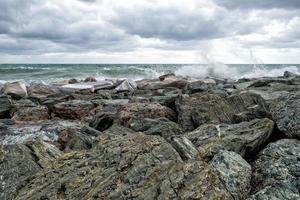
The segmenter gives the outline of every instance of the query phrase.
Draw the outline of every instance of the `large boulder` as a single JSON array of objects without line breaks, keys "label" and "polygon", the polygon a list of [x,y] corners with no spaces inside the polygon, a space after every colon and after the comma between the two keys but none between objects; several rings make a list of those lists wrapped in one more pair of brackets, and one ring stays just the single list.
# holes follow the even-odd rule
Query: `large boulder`
[{"label": "large boulder", "polygon": [[278,98],[270,103],[269,107],[274,121],[275,121],[280,131],[284,133],[286,137],[291,138],[295,138],[300,139],[300,114],[299,116],[300,110],[300,92],[296,93],[291,93],[283,95],[282,95]]},{"label": "large boulder", "polygon": [[186,95],[181,95],[176,101],[176,107],[178,114],[179,112],[178,119],[179,123],[185,131],[190,131],[201,125],[209,123],[228,123],[228,124],[241,122],[244,121],[249,121],[256,118],[263,118],[268,116],[268,112],[267,107],[264,100],[259,95],[246,92],[243,92],[229,96],[216,94],[198,93],[194,94],[190,96]]},{"label": "large boulder", "polygon": [[59,94],[60,92],[59,88],[54,86],[43,84],[45,83],[34,82],[32,83],[31,83],[27,89],[28,91],[28,96],[40,99],[41,100],[45,100],[47,97],[48,96],[56,94]]},{"label": "large boulder", "polygon": [[226,151],[221,150],[214,156],[210,163],[210,164],[222,182],[235,199],[245,199],[248,195],[250,191],[251,187],[250,183],[251,179],[251,166],[238,154],[234,152]]},{"label": "large boulder", "polygon": [[10,118],[10,112],[12,107],[12,103],[10,98],[8,96],[4,95],[0,95],[0,118]]},{"label": "large boulder", "polygon": [[169,143],[159,136],[151,136],[140,133],[127,133],[125,129],[121,129],[119,133],[111,138],[108,128],[100,137],[95,149],[89,152],[73,152],[65,154],[55,162],[53,168],[43,170],[29,180],[27,184],[20,188],[15,199],[19,200],[24,199],[28,200],[33,199],[143,199],[232,199],[231,195],[229,194],[206,162],[199,161],[183,162],[178,154]]},{"label": "large boulder", "polygon": [[171,109],[167,107],[161,105],[157,103],[129,103],[120,107],[119,109],[116,117],[116,121],[121,124],[128,127],[132,118],[149,118],[154,119],[163,117],[171,120],[172,121],[176,121],[177,116],[175,112]]},{"label": "large boulder", "polygon": [[72,100],[70,101],[64,102],[54,105],[53,110],[52,112],[56,115],[55,116],[65,119],[71,119],[73,120],[78,119],[80,120],[89,115],[91,111],[94,107],[94,105],[93,103],[89,101],[79,100]]},{"label": "large boulder", "polygon": [[25,82],[21,81],[16,81],[14,82],[8,82],[4,84],[4,86],[3,90],[5,94],[12,96],[12,97],[17,99],[28,96],[27,92],[27,88],[26,87]]},{"label": "large boulder", "polygon": [[199,127],[193,131],[185,134],[186,137],[191,140],[194,145],[198,148],[200,152],[202,157],[209,159],[213,157],[219,150],[233,151],[239,154],[245,158],[250,158],[258,153],[260,149],[270,141],[274,126],[274,122],[266,118],[264,119],[256,119],[249,122],[244,122],[237,124],[220,124],[216,125],[212,124],[206,124]]},{"label": "large boulder", "polygon": [[298,189],[298,194],[299,196],[300,180],[300,163],[299,159],[300,145],[300,141],[295,139],[283,139],[276,142],[271,143],[264,149],[259,153],[258,157],[253,164],[252,185],[255,191],[266,190],[267,187],[274,187],[278,184],[283,184],[287,186],[292,190]]},{"label": "large boulder", "polygon": [[42,168],[36,162],[35,158],[29,148],[24,145],[11,145],[9,146],[0,146],[0,199],[7,200],[14,199],[14,195],[15,195],[18,187],[22,185],[29,176],[34,174]]},{"label": "large boulder", "polygon": [[146,79],[135,82],[137,83],[137,87],[138,89],[147,90],[153,90],[171,87],[179,88],[182,89],[187,85],[188,81],[184,78],[175,76],[171,74],[166,76],[159,78],[161,79],[150,79],[152,80]]},{"label": "large boulder", "polygon": [[45,106],[38,106],[34,107],[23,107],[19,109],[15,112],[14,111],[12,119],[16,120],[17,121],[36,121],[47,120],[49,119],[48,108]]}]

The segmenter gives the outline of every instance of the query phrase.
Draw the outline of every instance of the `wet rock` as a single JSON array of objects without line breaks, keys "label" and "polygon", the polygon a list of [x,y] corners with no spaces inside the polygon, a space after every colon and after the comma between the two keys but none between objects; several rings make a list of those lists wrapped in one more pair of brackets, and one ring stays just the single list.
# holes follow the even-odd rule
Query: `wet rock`
[{"label": "wet rock", "polygon": [[112,114],[108,113],[98,113],[92,120],[89,125],[91,127],[99,131],[103,131],[109,128],[113,124],[114,120],[113,121],[114,116]]},{"label": "wet rock", "polygon": [[6,82],[3,89],[4,93],[11,96],[12,98],[19,99],[23,97],[27,97],[28,96],[27,92],[27,88],[26,87],[25,82],[21,81],[16,81],[14,82]]},{"label": "wet rock", "polygon": [[176,121],[177,116],[175,112],[171,109],[167,107],[161,105],[157,103],[128,103],[128,104],[121,106],[117,114],[116,122],[128,127],[130,123],[130,119],[134,118],[132,117],[139,118],[149,118],[154,119],[163,117],[166,118],[170,119],[172,121]]},{"label": "wet rock", "polygon": [[69,82],[67,83],[72,84],[79,83],[79,81],[77,79],[73,78],[67,81]]},{"label": "wet rock", "polygon": [[292,93],[284,95],[282,95],[278,98],[270,103],[269,107],[274,121],[275,121],[280,131],[284,133],[286,137],[291,138],[296,138],[300,139],[300,114],[299,116],[300,110],[300,92],[296,93]]},{"label": "wet rock", "polygon": [[94,107],[93,103],[89,102],[91,101],[77,100],[71,100],[71,101],[59,103],[53,106],[53,113],[57,116],[64,119],[74,119],[72,120],[78,119],[80,120],[89,115],[90,112]]},{"label": "wet rock", "polygon": [[15,113],[14,111],[12,119],[16,120],[17,121],[36,121],[47,120],[49,119],[48,108],[45,106],[38,106],[34,107],[25,107],[18,109]]},{"label": "wet rock", "polygon": [[[277,183],[284,183],[290,185],[289,189],[292,187],[300,189],[300,164],[299,159],[300,145],[300,141],[295,139],[283,139],[276,142],[271,143],[264,149],[259,153],[258,157],[253,164],[252,184],[254,191],[258,191],[263,189],[268,186],[273,186]],[[299,196],[299,190],[298,193]]]},{"label": "wet rock", "polygon": [[[190,131],[203,124],[210,123],[229,123],[227,124],[242,122],[238,120],[251,120],[257,118],[263,118],[269,116],[263,116],[262,113],[268,113],[267,106],[264,100],[259,95],[246,92],[235,94],[230,96],[217,94],[197,93],[190,96],[186,95],[182,95],[177,99],[175,103],[177,112],[179,113],[178,118],[179,123],[185,131]],[[248,117],[237,117],[234,115],[238,115],[243,112],[250,112],[250,114],[246,115]]]},{"label": "wet rock", "polygon": [[22,185],[29,176],[34,174],[40,170],[41,168],[37,163],[29,148],[24,145],[12,145],[8,146],[0,146],[0,199],[10,200],[14,199],[18,187]]},{"label": "wet rock", "polygon": [[296,188],[292,185],[288,183],[276,183],[271,186],[268,186],[246,199],[249,200],[268,200],[272,199],[281,200],[296,200],[300,199],[300,195],[298,189]]},{"label": "wet rock", "polygon": [[11,100],[8,96],[4,95],[0,95],[0,118],[10,118],[10,112],[12,108],[12,104]]},{"label": "wet rock", "polygon": [[28,96],[33,97],[40,98],[38,99],[45,100],[48,96],[52,95],[61,93],[60,92],[60,90],[58,88],[54,86],[48,85],[42,83],[34,82],[35,83],[31,83],[29,87],[27,88],[28,92]]},{"label": "wet rock", "polygon": [[191,132],[184,134],[199,150],[201,154],[201,156],[208,159],[213,157],[219,150],[233,151],[241,155],[242,157],[247,158],[254,156],[258,153],[261,148],[269,142],[272,132],[273,132],[274,122],[268,119],[256,119],[249,122],[244,122],[237,124],[222,124],[216,125],[210,124],[206,124],[199,127],[195,130]]},{"label": "wet rock", "polygon": [[43,198],[52,199],[60,198],[67,199],[133,199],[228,199],[232,199],[230,195],[224,188],[217,177],[206,163],[201,161],[183,162],[178,154],[169,143],[159,136],[148,136],[140,133],[124,135],[119,137],[109,137],[104,133],[94,150],[89,152],[73,152],[65,154],[55,163],[53,168],[45,170],[35,176],[25,185],[18,191],[16,199],[26,199],[26,200]]},{"label": "wet rock", "polygon": [[36,160],[37,163],[43,168],[49,168],[51,167],[53,162],[62,155],[62,153],[57,147],[52,144],[45,142],[41,140],[37,140],[35,141],[31,141],[26,144],[27,147],[29,147]]},{"label": "wet rock", "polygon": [[234,152],[221,150],[216,154],[210,162],[210,164],[222,182],[235,199],[245,199],[248,195],[250,191],[251,185],[250,187],[251,173],[251,166],[238,154]]},{"label": "wet rock", "polygon": [[166,74],[159,76],[159,80],[161,81],[165,81],[163,80],[170,78],[174,78],[175,76],[175,74],[173,73],[170,73]]},{"label": "wet rock", "polygon": [[150,135],[159,135],[166,139],[176,135],[180,135],[184,132],[182,130],[177,123],[171,121],[165,118],[150,119],[148,118],[132,118],[130,122],[129,127],[135,131],[140,131]]},{"label": "wet rock", "polygon": [[94,77],[88,77],[83,81],[86,82],[97,82],[97,79]]},{"label": "wet rock", "polygon": [[132,81],[127,80],[123,80],[120,84],[116,86],[115,90],[118,92],[126,91],[130,91],[130,92],[134,91],[137,87],[136,83]]},{"label": "wet rock", "polygon": [[297,74],[287,71],[285,71],[283,75],[285,78],[296,77],[297,75]]}]

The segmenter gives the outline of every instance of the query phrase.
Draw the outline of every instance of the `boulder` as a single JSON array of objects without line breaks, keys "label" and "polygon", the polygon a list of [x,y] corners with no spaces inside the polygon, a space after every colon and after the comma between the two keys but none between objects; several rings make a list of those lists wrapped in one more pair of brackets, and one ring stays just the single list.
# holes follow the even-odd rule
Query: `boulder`
[{"label": "boulder", "polygon": [[184,132],[182,130],[177,123],[171,121],[165,118],[150,119],[148,118],[132,118],[130,122],[129,127],[135,131],[140,131],[150,135],[159,135],[166,139],[176,135],[180,135]]},{"label": "boulder", "polygon": [[254,192],[262,190],[269,186],[274,187],[278,183],[288,185],[290,186],[287,188],[298,188],[298,194],[299,196],[300,180],[300,164],[299,159],[300,145],[300,141],[295,139],[283,139],[276,142],[271,143],[258,154],[258,157],[253,164],[252,184]]},{"label": "boulder", "polygon": [[103,131],[109,128],[113,124],[114,120],[113,121],[114,116],[112,114],[108,113],[99,113],[95,116],[94,116],[92,120],[89,124],[89,126],[99,131]]},{"label": "boulder", "polygon": [[168,141],[178,153],[184,161],[189,160],[196,160],[198,156],[199,153],[197,149],[189,139],[188,139],[184,136],[175,136],[170,138],[169,137]]},{"label": "boulder", "polygon": [[17,188],[23,184],[26,185],[25,180],[31,175],[33,175],[41,169],[38,163],[36,163],[35,158],[29,148],[24,145],[11,145],[7,146],[0,146],[0,199],[6,200],[10,200],[14,199],[15,193],[16,195]]},{"label": "boulder", "polygon": [[199,127],[193,131],[188,133],[184,134],[199,150],[202,157],[209,159],[213,157],[219,150],[233,151],[239,154],[245,158],[250,158],[254,156],[263,147],[270,141],[272,132],[273,132],[274,122],[266,118],[264,119],[256,119],[249,122],[244,122],[237,124],[220,124],[216,125],[212,124],[206,124]]},{"label": "boulder", "polygon": [[94,77],[89,77],[85,78],[84,82],[97,82],[97,79]]},{"label": "boulder", "polygon": [[131,92],[135,90],[137,87],[136,83],[128,80],[123,80],[120,84],[116,86],[115,90],[118,92],[129,91]]},{"label": "boulder", "polygon": [[47,97],[48,96],[61,93],[60,92],[60,91],[57,87],[49,85],[43,84],[45,83],[32,82],[28,88],[27,87],[28,92],[28,96],[37,98],[41,100],[45,100]]},{"label": "boulder", "polygon": [[125,129],[115,137],[111,137],[104,132],[100,138],[93,151],[72,152],[65,154],[53,165],[52,169],[43,170],[31,179],[17,191],[16,200],[27,199],[86,199],[201,199],[232,199],[231,195],[226,191],[217,177],[206,163],[201,161],[183,162],[178,154],[169,143],[159,136],[151,136],[140,133],[130,134]]},{"label": "boulder", "polygon": [[17,121],[36,121],[47,120],[49,119],[48,108],[45,106],[38,106],[34,107],[25,107],[18,109],[15,113],[14,111],[12,119],[16,120]]},{"label": "boulder", "polygon": [[75,129],[70,128],[60,132],[57,142],[60,144],[60,150],[68,152],[68,151],[73,150],[79,151],[82,150],[86,150],[92,148],[93,139],[88,135],[82,133]]},{"label": "boulder", "polygon": [[10,112],[12,108],[12,103],[10,97],[6,95],[0,95],[0,119],[5,118],[10,118]]},{"label": "boulder", "polygon": [[251,166],[238,154],[234,152],[222,150],[216,154],[210,162],[210,164],[221,181],[232,195],[236,199],[246,199],[250,191],[251,187],[250,183],[251,179]]},{"label": "boulder", "polygon": [[268,186],[247,198],[247,200],[268,200],[272,199],[277,200],[296,200],[300,199],[300,195],[298,189],[296,188],[292,185],[288,183],[276,183],[271,186]]},{"label": "boulder", "polygon": [[79,82],[77,79],[73,78],[71,79],[69,79],[68,82],[70,84],[80,83]]},{"label": "boulder", "polygon": [[[175,103],[178,114],[178,122],[182,127],[184,131],[189,131],[193,130],[199,126],[204,124],[211,123],[226,123],[230,124],[234,123],[238,123],[242,121],[248,121],[256,118],[260,118],[269,117],[268,113],[267,106],[264,100],[259,95],[246,92],[242,92],[230,96],[218,94],[197,93],[190,96],[186,95],[180,95],[177,99]],[[249,113],[247,114],[241,114],[243,113]]]},{"label": "boulder", "polygon": [[89,101],[79,100],[73,100],[65,102],[64,102],[54,105],[53,110],[54,111],[52,111],[55,116],[65,119],[71,119],[73,120],[78,119],[80,120],[89,115],[89,114],[94,107],[93,103]]},{"label": "boulder", "polygon": [[282,95],[278,98],[272,101],[269,106],[273,119],[276,123],[280,131],[284,133],[286,137],[291,138],[295,138],[300,139],[300,114],[299,116],[300,110],[300,92],[296,93],[291,93],[283,95]]},{"label": "boulder", "polygon": [[[188,94],[192,94],[200,92],[221,91],[224,87],[224,85],[223,84],[209,83],[205,83],[204,81],[198,80],[200,81],[191,82],[186,85],[184,89],[185,93]],[[233,89],[233,86],[232,87]]]},{"label": "boulder", "polygon": [[88,90],[92,92],[97,91],[95,90],[106,89],[111,89],[113,86],[115,84],[111,81],[99,81],[95,82],[83,82],[72,84],[63,85],[62,88],[64,88],[73,89],[74,91],[79,90],[77,91],[84,90]]},{"label": "boulder", "polygon": [[27,97],[28,96],[27,92],[27,88],[26,87],[25,82],[21,81],[17,81],[13,82],[6,82],[4,85],[4,86],[3,90],[5,94],[12,96],[12,98],[14,98],[18,99],[23,97]]},{"label": "boulder", "polygon": [[297,75],[297,74],[287,71],[285,71],[283,75],[285,78],[296,77]]},{"label": "boulder", "polygon": [[177,88],[182,89],[187,85],[188,81],[185,79],[184,78],[171,75],[169,76],[162,77],[161,80],[157,79],[146,79],[135,82],[137,83],[137,88],[143,90],[153,90],[160,89],[164,88],[173,87]]},{"label": "boulder", "polygon": [[157,103],[127,103],[119,108],[118,112],[116,116],[116,122],[128,127],[130,125],[130,121],[133,117],[138,118],[149,118],[154,119],[163,117],[171,120],[172,121],[176,121],[177,116],[175,112],[171,109],[167,107],[161,105]]}]

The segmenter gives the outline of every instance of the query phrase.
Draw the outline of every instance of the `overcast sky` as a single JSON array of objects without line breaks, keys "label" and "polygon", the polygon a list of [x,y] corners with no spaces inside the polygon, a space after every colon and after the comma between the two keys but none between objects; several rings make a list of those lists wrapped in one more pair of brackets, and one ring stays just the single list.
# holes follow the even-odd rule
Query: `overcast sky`
[{"label": "overcast sky", "polygon": [[201,63],[212,62],[235,63],[300,63],[300,0],[186,0],[0,0],[0,63]]}]

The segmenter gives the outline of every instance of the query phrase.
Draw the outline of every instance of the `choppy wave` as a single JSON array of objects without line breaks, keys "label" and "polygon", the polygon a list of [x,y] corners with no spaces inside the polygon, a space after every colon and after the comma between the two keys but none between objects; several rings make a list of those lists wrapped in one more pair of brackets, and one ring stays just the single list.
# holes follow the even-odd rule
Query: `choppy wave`
[{"label": "choppy wave", "polygon": [[103,64],[95,65],[73,65],[75,64],[65,65],[50,64],[42,65],[0,65],[0,83],[9,80],[18,80],[22,79],[28,82],[35,81],[42,81],[49,82],[74,78],[81,80],[89,76],[93,76],[100,80],[105,79],[123,79],[125,78],[133,80],[156,78],[163,74],[173,72],[177,75],[186,76],[197,78],[214,77],[236,79],[245,77],[246,78],[273,76],[282,76],[285,71],[289,71],[300,75],[300,65],[227,65],[219,63],[214,63],[207,65],[158,65],[160,64],[154,65],[107,65]]}]

